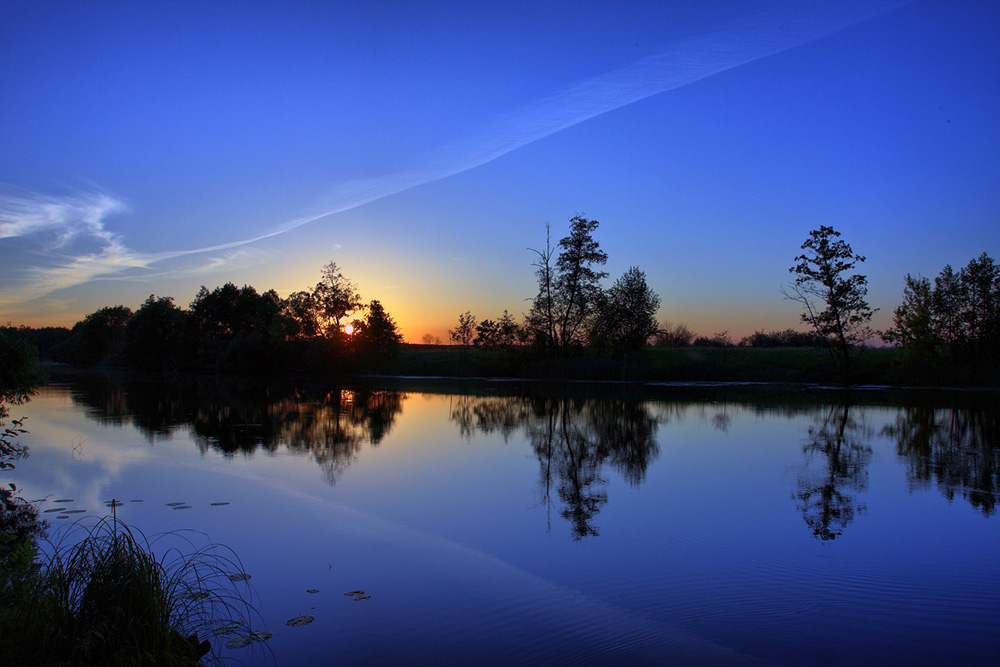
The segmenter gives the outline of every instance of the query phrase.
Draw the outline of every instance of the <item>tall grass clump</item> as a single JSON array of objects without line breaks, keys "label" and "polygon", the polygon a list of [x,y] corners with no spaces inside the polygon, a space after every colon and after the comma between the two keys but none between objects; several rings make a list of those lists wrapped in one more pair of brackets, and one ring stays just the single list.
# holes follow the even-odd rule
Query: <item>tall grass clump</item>
[{"label": "tall grass clump", "polygon": [[143,534],[108,516],[90,527],[79,523],[63,535],[61,542],[35,554],[23,553],[6,568],[0,581],[0,663],[31,665],[182,666],[219,663],[218,640],[243,628],[249,633],[250,620],[258,617],[248,597],[232,579],[246,579],[237,557],[228,549],[212,544],[196,549],[192,539],[180,532],[166,534],[182,540],[186,548],[169,547],[159,559]]}]

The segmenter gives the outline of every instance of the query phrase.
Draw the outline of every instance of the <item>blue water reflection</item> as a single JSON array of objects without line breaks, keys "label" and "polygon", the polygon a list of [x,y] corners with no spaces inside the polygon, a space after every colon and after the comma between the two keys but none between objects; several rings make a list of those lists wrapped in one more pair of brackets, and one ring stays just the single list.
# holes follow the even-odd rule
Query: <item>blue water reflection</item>
[{"label": "blue water reflection", "polygon": [[[109,498],[125,500],[118,515],[148,533],[194,527],[238,552],[258,593],[277,664],[925,664],[990,663],[1000,658],[997,636],[1000,608],[1000,527],[995,516],[1000,448],[1000,398],[996,393],[841,393],[770,388],[657,388],[374,382],[308,387],[202,381],[185,383],[78,374],[46,388],[27,406],[30,455],[16,470],[15,480],[57,531],[64,514],[44,510],[71,506],[101,515]],[[305,613],[317,619],[304,627],[284,622]],[[359,589],[371,598],[344,595]]]}]

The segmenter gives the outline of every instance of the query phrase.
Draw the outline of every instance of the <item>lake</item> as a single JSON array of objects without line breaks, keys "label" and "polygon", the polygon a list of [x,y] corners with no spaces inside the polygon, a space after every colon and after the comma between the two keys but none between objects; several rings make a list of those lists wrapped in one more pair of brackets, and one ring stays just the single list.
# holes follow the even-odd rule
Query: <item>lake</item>
[{"label": "lake", "polygon": [[[29,456],[9,475],[58,535],[70,522],[109,514],[108,500],[121,500],[116,516],[147,535],[190,528],[233,550],[252,579],[243,585],[273,638],[245,649],[221,649],[233,661],[282,665],[509,664],[662,664],[897,665],[996,664],[1000,659],[1000,524],[996,510],[1000,469],[1000,392],[837,390],[801,387],[735,386],[696,387],[380,380],[323,386],[270,385],[253,382],[143,380],[82,373],[59,377],[11,415],[24,414]],[[285,622],[304,614],[316,619],[298,628]]]}]

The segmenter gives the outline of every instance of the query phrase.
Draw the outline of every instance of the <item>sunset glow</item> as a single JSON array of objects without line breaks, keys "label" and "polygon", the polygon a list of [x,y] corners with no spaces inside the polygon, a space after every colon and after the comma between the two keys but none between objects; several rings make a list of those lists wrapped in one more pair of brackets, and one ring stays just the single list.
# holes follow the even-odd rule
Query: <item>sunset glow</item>
[{"label": "sunset glow", "polygon": [[1000,248],[1000,170],[999,3],[865,0],[854,2],[674,2],[637,5],[538,3],[164,3],[60,3],[42,1],[0,4],[0,93],[0,321],[37,326],[70,325],[104,305],[138,306],[152,293],[189,304],[201,285],[246,284],[284,296],[315,286],[322,265],[335,260],[366,301],[380,300],[410,342],[430,333],[445,340],[459,313],[470,310],[480,319],[524,313],[536,291],[531,249],[542,245],[547,221],[557,242],[577,212],[602,223],[594,236],[608,256],[609,283],[632,266],[640,267],[663,302],[658,318],[708,335],[726,329],[735,339],[754,330],[800,327],[798,309],[778,292],[805,236],[818,225],[833,225],[865,257],[877,329],[887,327],[907,273],[929,275]]}]

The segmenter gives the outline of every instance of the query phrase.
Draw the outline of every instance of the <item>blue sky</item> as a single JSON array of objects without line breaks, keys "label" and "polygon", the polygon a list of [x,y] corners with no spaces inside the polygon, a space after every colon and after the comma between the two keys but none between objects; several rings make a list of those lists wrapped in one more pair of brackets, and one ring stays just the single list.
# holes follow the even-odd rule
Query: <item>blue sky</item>
[{"label": "blue sky", "polygon": [[798,309],[778,291],[809,229],[831,224],[863,255],[878,327],[887,326],[907,272],[933,276],[946,264],[961,266],[984,251],[1000,257],[1000,2],[511,2],[346,2],[248,3],[5,2],[0,13],[0,320],[33,325],[70,324],[103,305],[137,306],[152,292],[188,304],[199,287],[232,282],[288,293],[314,285],[323,264],[334,259],[368,299],[381,299],[409,340],[445,332],[466,309],[481,318],[526,311],[535,288],[529,248],[543,245],[546,220],[558,240],[576,212],[601,221],[596,237],[608,254],[611,279],[637,264],[663,300],[660,322],[686,323],[698,333],[798,327]]}]

